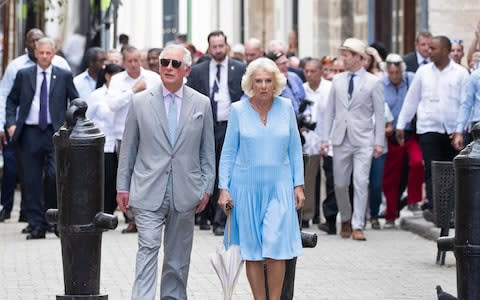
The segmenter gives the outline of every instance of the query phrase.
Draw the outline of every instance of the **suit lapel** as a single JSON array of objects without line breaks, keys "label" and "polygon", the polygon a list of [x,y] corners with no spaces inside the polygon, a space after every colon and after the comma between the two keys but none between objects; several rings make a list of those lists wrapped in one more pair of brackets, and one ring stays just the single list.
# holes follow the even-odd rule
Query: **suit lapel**
[{"label": "suit lapel", "polygon": [[34,93],[35,93],[36,88],[37,72],[37,67],[31,69],[30,77],[30,81],[31,87]]},{"label": "suit lapel", "polygon": [[210,64],[208,61],[206,64],[206,69],[205,67],[203,71],[203,75],[202,77],[204,81],[205,89],[207,97],[211,98],[210,97],[210,92],[211,94],[210,87],[210,81],[209,77],[210,73]]},{"label": "suit lapel", "polygon": [[150,106],[155,112],[156,120],[159,124],[165,138],[168,142],[169,133],[167,117],[163,100],[162,86],[158,86],[158,88],[154,90],[150,91],[149,96]]},{"label": "suit lapel", "polygon": [[52,66],[52,71],[50,79],[49,94],[49,100],[51,97],[52,94],[53,96],[53,90],[57,81],[57,70],[55,66]]},{"label": "suit lapel", "polygon": [[179,122],[176,133],[176,139],[177,143],[185,126],[189,119],[189,118],[192,114],[191,112],[193,108],[192,98],[192,94],[189,89],[187,89],[184,85],[183,90],[183,96],[180,113]]}]

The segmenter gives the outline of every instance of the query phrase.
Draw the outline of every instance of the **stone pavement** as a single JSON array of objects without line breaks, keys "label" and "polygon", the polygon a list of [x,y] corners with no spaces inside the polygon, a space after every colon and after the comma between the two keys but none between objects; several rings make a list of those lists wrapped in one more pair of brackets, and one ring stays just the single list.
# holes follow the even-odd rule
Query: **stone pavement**
[{"label": "stone pavement", "polygon": [[[295,299],[389,299],[435,299],[435,287],[438,283],[448,292],[456,295],[456,278],[455,261],[452,253],[448,253],[445,266],[435,265],[436,243],[410,232],[399,229],[374,231],[368,226],[366,233],[368,242],[361,242],[342,239],[338,236],[328,236],[312,226],[309,231],[319,233],[318,246],[313,249],[304,249],[304,253],[298,260],[295,287]],[[63,281],[60,242],[53,234],[48,234],[45,240],[26,241],[25,236],[19,233],[26,224],[17,222],[18,211],[14,210],[11,220],[0,224],[0,299],[13,300],[55,299],[55,295],[63,293]],[[129,299],[132,286],[137,238],[136,234],[121,234],[120,230],[125,226],[122,221],[116,230],[104,233],[102,247],[101,292],[109,295],[109,299]],[[192,255],[188,288],[189,299],[199,300],[222,299],[220,283],[208,260],[208,255],[214,252],[221,239],[210,232],[200,231],[196,229]],[[235,290],[233,299],[252,299],[244,269]]]}]

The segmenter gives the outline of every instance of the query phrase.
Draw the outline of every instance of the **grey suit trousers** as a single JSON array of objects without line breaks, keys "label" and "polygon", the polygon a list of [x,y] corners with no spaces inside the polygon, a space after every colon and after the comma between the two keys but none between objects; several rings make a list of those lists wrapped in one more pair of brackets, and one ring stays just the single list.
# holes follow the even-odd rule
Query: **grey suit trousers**
[{"label": "grey suit trousers", "polygon": [[164,255],[160,291],[161,299],[187,299],[186,291],[193,237],[194,223],[194,216],[195,208],[191,211],[181,213],[175,210],[174,205],[174,196],[172,193],[172,172],[170,172],[165,195],[161,207],[155,211],[143,210],[145,209],[131,208],[134,214],[138,232],[138,250],[136,260],[136,265],[135,278],[132,295],[132,300],[146,300],[155,299],[157,283],[158,265],[158,254],[162,239],[162,231],[164,231]]},{"label": "grey suit trousers", "polygon": [[[342,223],[351,219],[352,229],[363,229],[365,225],[365,216],[368,202],[368,194],[369,176],[372,159],[373,150],[373,146],[361,146],[353,145],[350,141],[347,133],[341,145],[333,146],[333,167],[335,191],[338,206],[341,216]],[[353,214],[350,201],[349,188],[353,171],[353,185],[354,189],[353,206]]]}]

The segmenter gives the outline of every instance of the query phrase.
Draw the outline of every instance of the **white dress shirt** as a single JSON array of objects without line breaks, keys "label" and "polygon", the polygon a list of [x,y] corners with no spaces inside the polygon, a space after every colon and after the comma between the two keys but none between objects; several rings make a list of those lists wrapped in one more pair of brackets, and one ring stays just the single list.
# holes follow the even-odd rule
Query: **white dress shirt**
[{"label": "white dress shirt", "polygon": [[88,106],[86,113],[87,118],[94,122],[95,126],[99,128],[103,132],[105,136],[104,153],[114,153],[115,146],[114,127],[114,113],[110,109],[107,103],[110,96],[111,98],[111,94],[105,84],[103,86],[93,91],[87,99],[86,101]]},{"label": "white dress shirt", "polygon": [[123,71],[115,75],[111,79],[109,89],[113,96],[108,98],[108,106],[114,113],[114,134],[116,139],[122,139],[126,118],[128,111],[128,107],[134,94],[132,87],[140,80],[145,80],[147,87],[147,89],[161,83],[160,75],[156,73],[142,68],[139,78],[133,78],[128,75],[127,71]]},{"label": "white dress shirt", "polygon": [[[322,132],[322,127],[324,120],[323,116],[332,84],[330,80],[321,79],[320,84],[316,90],[312,90],[307,81],[302,85],[305,91],[306,99],[314,102],[311,109],[311,120],[317,124],[314,131],[303,132],[303,136],[305,137],[304,152],[307,154],[317,154],[320,152]],[[329,151],[330,153],[332,151],[330,146]]]},{"label": "white dress shirt", "polygon": [[74,77],[73,81],[76,88],[81,99],[84,100],[88,99],[91,93],[95,90],[96,86],[96,80],[91,77],[88,73],[88,68],[87,70],[80,74]]},{"label": "white dress shirt", "polygon": [[421,134],[429,132],[443,133],[452,134],[455,130],[457,117],[462,99],[464,99],[465,88],[468,77],[468,71],[463,67],[450,60],[449,64],[441,71],[436,67],[434,63],[430,63],[421,68],[419,68],[407,93],[397,123],[397,129],[403,130],[407,122],[411,121],[415,113],[417,113],[417,133]]},{"label": "white dress shirt", "polygon": [[25,124],[30,125],[38,125],[39,123],[40,102],[40,98],[41,86],[43,82],[43,72],[46,72],[47,88],[47,116],[48,124],[51,124],[51,118],[49,108],[48,110],[49,105],[48,105],[50,85],[52,73],[52,64],[47,69],[43,70],[40,66],[37,65],[37,69],[35,93],[33,98],[28,116],[25,120]]},{"label": "white dress shirt", "polygon": [[[231,101],[229,92],[228,81],[228,58],[226,58],[219,64],[221,65],[220,74],[220,80],[218,83],[219,91],[214,95],[214,99],[217,103],[217,121],[227,121],[229,117],[230,111]],[[209,75],[210,91],[212,91],[212,88],[216,79],[217,69],[217,62],[212,58],[209,65]]]}]

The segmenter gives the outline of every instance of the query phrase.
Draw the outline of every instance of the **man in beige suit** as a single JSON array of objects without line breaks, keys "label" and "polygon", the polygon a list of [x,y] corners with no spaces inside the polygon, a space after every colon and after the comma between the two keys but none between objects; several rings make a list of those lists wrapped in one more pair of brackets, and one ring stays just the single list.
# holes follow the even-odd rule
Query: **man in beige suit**
[{"label": "man in beige suit", "polygon": [[204,209],[213,190],[215,174],[215,156],[212,112],[209,99],[205,96],[184,85],[184,78],[190,73],[191,59],[190,52],[180,45],[170,45],[165,48],[160,56],[160,72],[162,83],[135,95],[128,110],[120,154],[117,181],[117,203],[122,211],[132,210],[136,221],[138,232],[138,248],[132,298],[144,300],[155,299],[157,279],[157,266],[158,254],[164,230],[164,260],[161,279],[161,299],[187,299],[186,290],[192,245],[194,224],[194,215]]},{"label": "man in beige suit", "polygon": [[[340,54],[347,72],[340,73],[333,78],[325,115],[324,127],[322,141],[322,154],[327,155],[329,134],[332,130],[331,136],[333,148],[333,162],[335,191],[342,222],[340,235],[344,238],[351,238],[362,241],[366,240],[363,230],[365,223],[365,214],[367,206],[369,176],[372,154],[375,158],[383,153],[384,139],[384,109],[383,92],[381,82],[377,77],[365,71],[363,67],[366,45],[360,40],[353,38],[348,38],[340,48]],[[348,189],[353,171],[353,178],[354,194],[353,201],[353,214]]]}]

